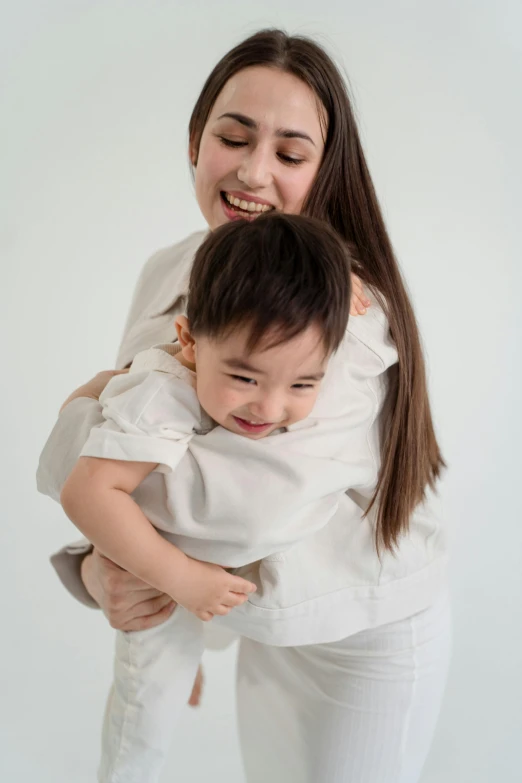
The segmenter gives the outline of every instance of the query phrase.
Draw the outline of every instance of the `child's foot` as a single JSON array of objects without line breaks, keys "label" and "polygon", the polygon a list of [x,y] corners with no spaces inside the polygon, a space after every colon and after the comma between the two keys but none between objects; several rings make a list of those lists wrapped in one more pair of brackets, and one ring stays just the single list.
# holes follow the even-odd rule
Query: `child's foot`
[{"label": "child's foot", "polygon": [[204,679],[202,666],[200,665],[197,672],[192,691],[188,702],[189,706],[196,707],[200,705],[201,694],[202,692]]}]

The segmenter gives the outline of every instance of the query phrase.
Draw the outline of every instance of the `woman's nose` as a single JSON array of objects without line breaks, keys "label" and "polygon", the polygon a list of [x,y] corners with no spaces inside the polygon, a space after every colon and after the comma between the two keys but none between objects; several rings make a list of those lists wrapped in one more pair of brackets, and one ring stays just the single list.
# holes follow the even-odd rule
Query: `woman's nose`
[{"label": "woman's nose", "polygon": [[253,149],[248,149],[243,157],[237,173],[238,178],[248,189],[253,190],[266,187],[271,184],[272,178],[270,167],[269,151],[259,145]]}]

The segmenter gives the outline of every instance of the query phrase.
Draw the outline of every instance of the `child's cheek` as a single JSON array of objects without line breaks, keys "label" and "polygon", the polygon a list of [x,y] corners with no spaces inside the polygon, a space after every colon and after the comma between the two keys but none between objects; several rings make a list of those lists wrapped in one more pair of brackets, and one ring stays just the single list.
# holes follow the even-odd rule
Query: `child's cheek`
[{"label": "child's cheek", "polygon": [[228,412],[233,411],[241,407],[242,403],[243,396],[239,392],[229,389],[231,390],[223,390],[221,395],[220,402],[222,409]]},{"label": "child's cheek", "polygon": [[317,399],[317,393],[304,400],[300,406],[299,415],[299,419],[301,420],[305,419],[309,416],[312,411],[314,406]]}]

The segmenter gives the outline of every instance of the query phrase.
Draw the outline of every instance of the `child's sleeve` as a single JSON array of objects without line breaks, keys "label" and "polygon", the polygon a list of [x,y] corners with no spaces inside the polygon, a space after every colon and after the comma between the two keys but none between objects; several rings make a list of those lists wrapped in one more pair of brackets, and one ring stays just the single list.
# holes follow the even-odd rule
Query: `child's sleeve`
[{"label": "child's sleeve", "polygon": [[166,373],[158,372],[142,373],[138,372],[114,377],[100,396],[104,424],[92,430],[80,455],[115,460],[158,463],[158,471],[167,473],[174,470],[185,453],[189,442],[201,422],[201,410],[194,389],[184,381]]}]

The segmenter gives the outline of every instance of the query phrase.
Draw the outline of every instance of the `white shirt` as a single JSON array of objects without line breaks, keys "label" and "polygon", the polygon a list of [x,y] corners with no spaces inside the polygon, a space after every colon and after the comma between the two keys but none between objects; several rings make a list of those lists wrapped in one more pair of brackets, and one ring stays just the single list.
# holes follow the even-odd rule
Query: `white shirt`
[{"label": "white shirt", "polygon": [[[234,550],[211,548],[219,554],[212,560],[233,566],[245,562],[246,545],[253,563],[238,572],[260,585],[259,593],[225,617],[212,620],[267,644],[288,645],[320,643],[340,639],[358,631],[407,617],[428,607],[436,598],[446,582],[446,543],[444,529],[427,502],[412,515],[410,531],[394,554],[386,552],[377,557],[374,540],[374,515],[363,516],[375,488],[380,465],[379,434],[389,368],[398,362],[384,313],[375,301],[366,316],[350,318],[346,337],[330,365],[310,420],[293,425],[289,432],[254,442],[219,427],[204,435],[195,434],[169,479],[169,496],[173,498],[177,524],[188,525],[190,520],[210,531],[213,523],[226,531],[227,542],[235,542],[237,559],[225,563],[221,551],[234,559]],[[173,319],[183,308],[193,255],[205,235],[201,233],[157,254],[148,262],[139,281],[119,353],[118,366],[126,366],[140,350],[175,339]],[[42,453],[38,474],[38,488],[58,500],[62,485],[93,427],[102,424],[101,406],[93,400],[79,399],[65,407]],[[75,555],[86,550],[85,542],[57,553],[53,561],[63,581],[79,598],[83,594]],[[209,538],[184,536],[183,528],[178,528],[178,545],[197,558],[209,552]],[[137,488],[141,507],[154,511],[152,496],[161,490],[162,473],[152,473],[148,490]],[[279,502],[261,515],[252,500],[261,488],[261,496],[274,493]],[[322,516],[321,503],[333,492],[337,506],[333,514]],[[309,466],[319,459],[332,470],[315,473]],[[318,504],[315,525],[307,504],[315,498]],[[271,551],[261,560],[257,559],[266,546]]]},{"label": "white shirt", "polygon": [[[254,441],[217,426],[201,408],[195,390],[194,374],[174,358],[180,347],[163,345],[138,354],[129,374],[113,377],[100,397],[105,424],[92,430],[80,455],[111,459],[158,463],[158,467],[134,491],[133,496],[152,523],[191,557],[236,568],[281,553],[324,526],[334,514],[353,469],[344,459],[322,454],[332,446],[329,433],[320,433],[314,413],[305,420],[263,439]],[[271,586],[259,578],[257,598],[272,606]],[[181,482],[175,473],[178,469],[184,470]],[[360,470],[360,480],[365,481],[365,470]]]}]

